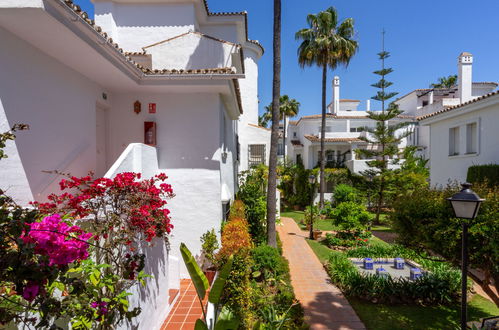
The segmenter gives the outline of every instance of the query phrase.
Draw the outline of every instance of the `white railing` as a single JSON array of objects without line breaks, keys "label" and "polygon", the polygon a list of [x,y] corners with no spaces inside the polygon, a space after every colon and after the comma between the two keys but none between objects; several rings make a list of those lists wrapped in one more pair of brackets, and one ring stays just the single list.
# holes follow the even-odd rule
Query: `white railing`
[{"label": "white railing", "polygon": [[[359,173],[369,169],[368,162],[374,160],[372,159],[365,159],[359,160],[355,159],[357,160],[347,160],[345,163],[348,169],[353,173]],[[388,167],[390,169],[396,169],[400,168],[400,164],[405,160],[400,159],[397,164],[389,164]]]},{"label": "white railing", "polygon": [[103,177],[112,178],[117,175],[116,174],[124,172],[132,172],[141,173],[144,178],[152,177],[158,173],[158,160],[156,148],[140,143],[132,143],[126,148],[117,160],[111,167]]}]

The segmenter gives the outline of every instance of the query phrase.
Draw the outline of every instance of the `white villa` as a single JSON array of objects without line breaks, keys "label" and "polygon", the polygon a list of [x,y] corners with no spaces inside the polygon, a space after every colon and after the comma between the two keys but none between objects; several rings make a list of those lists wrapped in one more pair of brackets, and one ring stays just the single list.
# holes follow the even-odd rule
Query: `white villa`
[{"label": "white villa", "polygon": [[92,170],[96,175],[112,177],[118,172],[129,171],[141,172],[145,178],[163,171],[167,174],[176,196],[169,204],[174,226],[170,252],[163,246],[157,246],[152,253],[155,257],[151,270],[154,280],[149,281],[146,295],[137,291],[131,302],[148,311],[135,320],[141,329],[158,329],[170,311],[169,290],[179,286],[179,277],[187,277],[177,258],[179,242],[186,242],[193,253],[198,254],[200,249],[200,235],[212,228],[218,229],[237,188],[237,174],[255,163],[268,162],[270,131],[258,127],[258,62],[264,51],[259,42],[248,39],[247,12],[214,13],[209,11],[206,0],[94,0],[95,20],[91,18],[70,0],[6,0],[0,2],[0,131],[6,131],[16,123],[29,124],[30,130],[19,133],[15,142],[9,143],[5,151],[10,157],[2,161],[0,187],[24,205],[33,200],[44,200],[48,194],[59,191],[58,183],[62,177],[44,172],[55,170],[82,177]]},{"label": "white villa", "polygon": [[[361,130],[365,127],[374,127],[375,123],[369,119],[367,111],[371,111],[369,99],[366,110],[358,110],[360,100],[340,99],[340,77],[334,76],[333,83],[332,101],[328,106],[328,111],[326,119],[326,131],[325,135],[326,151],[326,161],[332,163],[333,166],[345,166],[353,172],[358,173],[367,169],[367,159],[360,159],[354,150],[374,147],[358,138],[370,133]],[[302,116],[298,121],[290,121],[287,130],[287,154],[292,161],[297,162],[301,160],[306,168],[314,168],[319,164],[320,143],[321,115]],[[406,116],[401,116],[395,121],[412,121],[414,117]],[[405,138],[400,147],[405,147],[406,143]],[[389,166],[397,166],[393,164]]]},{"label": "white villa", "polygon": [[[455,107],[488,94],[495,90],[498,85],[496,82],[472,82],[472,73],[473,55],[467,52],[463,52],[458,57],[458,85],[451,88],[433,88],[417,89],[399,98],[395,101],[404,112],[404,114],[420,118],[437,113],[443,110]],[[415,132],[409,141],[411,145],[418,146],[422,156],[427,159],[431,159],[430,150],[430,127],[420,123],[415,126]]]},{"label": "white villa", "polygon": [[[464,51],[458,58],[458,85],[451,88],[435,88],[417,89],[399,98],[395,102],[404,113],[395,120],[411,122],[406,128],[413,133],[402,141],[400,148],[410,145],[417,146],[420,155],[429,160],[431,185],[445,185],[450,180],[465,181],[468,167],[472,165],[499,163],[499,150],[496,146],[497,142],[496,125],[499,121],[499,97],[496,82],[472,82],[472,71],[473,55]],[[362,131],[362,127],[372,127],[375,123],[367,117],[367,111],[371,111],[370,100],[366,101],[366,110],[357,110],[361,100],[340,99],[340,77],[334,77],[333,82],[332,101],[328,106],[326,122],[326,161],[333,166],[345,166],[355,174],[367,169],[367,159],[360,159],[354,150],[362,148],[374,148],[358,138],[368,133]],[[321,115],[302,116],[298,121],[289,121],[286,133],[286,155],[294,162],[302,161],[305,167],[310,169],[319,165]]]}]

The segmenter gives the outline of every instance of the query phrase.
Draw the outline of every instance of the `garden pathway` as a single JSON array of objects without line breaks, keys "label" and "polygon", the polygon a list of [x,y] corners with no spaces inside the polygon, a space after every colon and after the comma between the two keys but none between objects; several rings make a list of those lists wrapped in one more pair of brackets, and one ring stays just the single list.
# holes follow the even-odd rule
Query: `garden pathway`
[{"label": "garden pathway", "polygon": [[283,217],[281,220],[283,225],[276,226],[283,245],[283,253],[289,262],[291,277],[291,281],[297,298],[301,303],[305,312],[305,319],[312,330],[321,329],[337,330],[350,329],[366,329],[349,303],[338,288],[330,283],[329,277],[322,265],[306,241],[307,232],[301,230],[293,219]]}]

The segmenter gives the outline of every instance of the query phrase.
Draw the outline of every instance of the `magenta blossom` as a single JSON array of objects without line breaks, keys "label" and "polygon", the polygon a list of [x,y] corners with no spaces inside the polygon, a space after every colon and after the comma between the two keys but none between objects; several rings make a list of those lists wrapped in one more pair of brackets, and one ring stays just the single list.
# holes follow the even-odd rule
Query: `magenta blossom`
[{"label": "magenta blossom", "polygon": [[67,265],[77,260],[83,260],[88,258],[88,245],[87,241],[92,237],[92,233],[87,233],[77,226],[70,226],[63,221],[58,213],[53,215],[45,217],[42,221],[30,224],[30,231],[22,237],[25,243],[31,243],[35,244],[35,253],[48,256],[50,266],[54,265],[63,266]]},{"label": "magenta blossom", "polygon": [[107,307],[107,303],[102,301],[98,302],[93,302],[89,305],[93,308],[97,310],[98,314],[103,315],[103,314],[107,314],[108,310]]},{"label": "magenta blossom", "polygon": [[26,286],[23,291],[23,295],[22,293],[23,298],[27,300],[28,301],[33,301],[38,294],[40,290],[40,287],[38,283],[30,281]]}]

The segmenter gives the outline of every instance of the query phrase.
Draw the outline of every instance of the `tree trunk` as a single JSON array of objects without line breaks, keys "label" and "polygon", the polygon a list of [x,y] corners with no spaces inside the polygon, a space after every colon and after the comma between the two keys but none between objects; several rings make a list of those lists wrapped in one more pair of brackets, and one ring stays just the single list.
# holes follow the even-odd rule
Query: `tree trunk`
[{"label": "tree trunk", "polygon": [[326,96],[327,74],[327,65],[323,65],[322,82],[322,108],[321,127],[320,150],[320,199],[319,204],[321,210],[324,205],[325,180],[324,172],[325,166],[325,137],[326,115]]},{"label": "tree trunk", "polygon": [[284,115],[283,118],[283,164],[286,165],[286,117],[288,116]]},{"label": "tree trunk", "polygon": [[279,135],[280,99],[280,84],[281,62],[281,0],[274,0],[274,27],[273,50],[273,90],[272,113],[271,141],[269,163],[268,187],[267,192],[267,244],[273,247],[277,247],[276,238],[276,197],[277,165],[277,150]]}]

